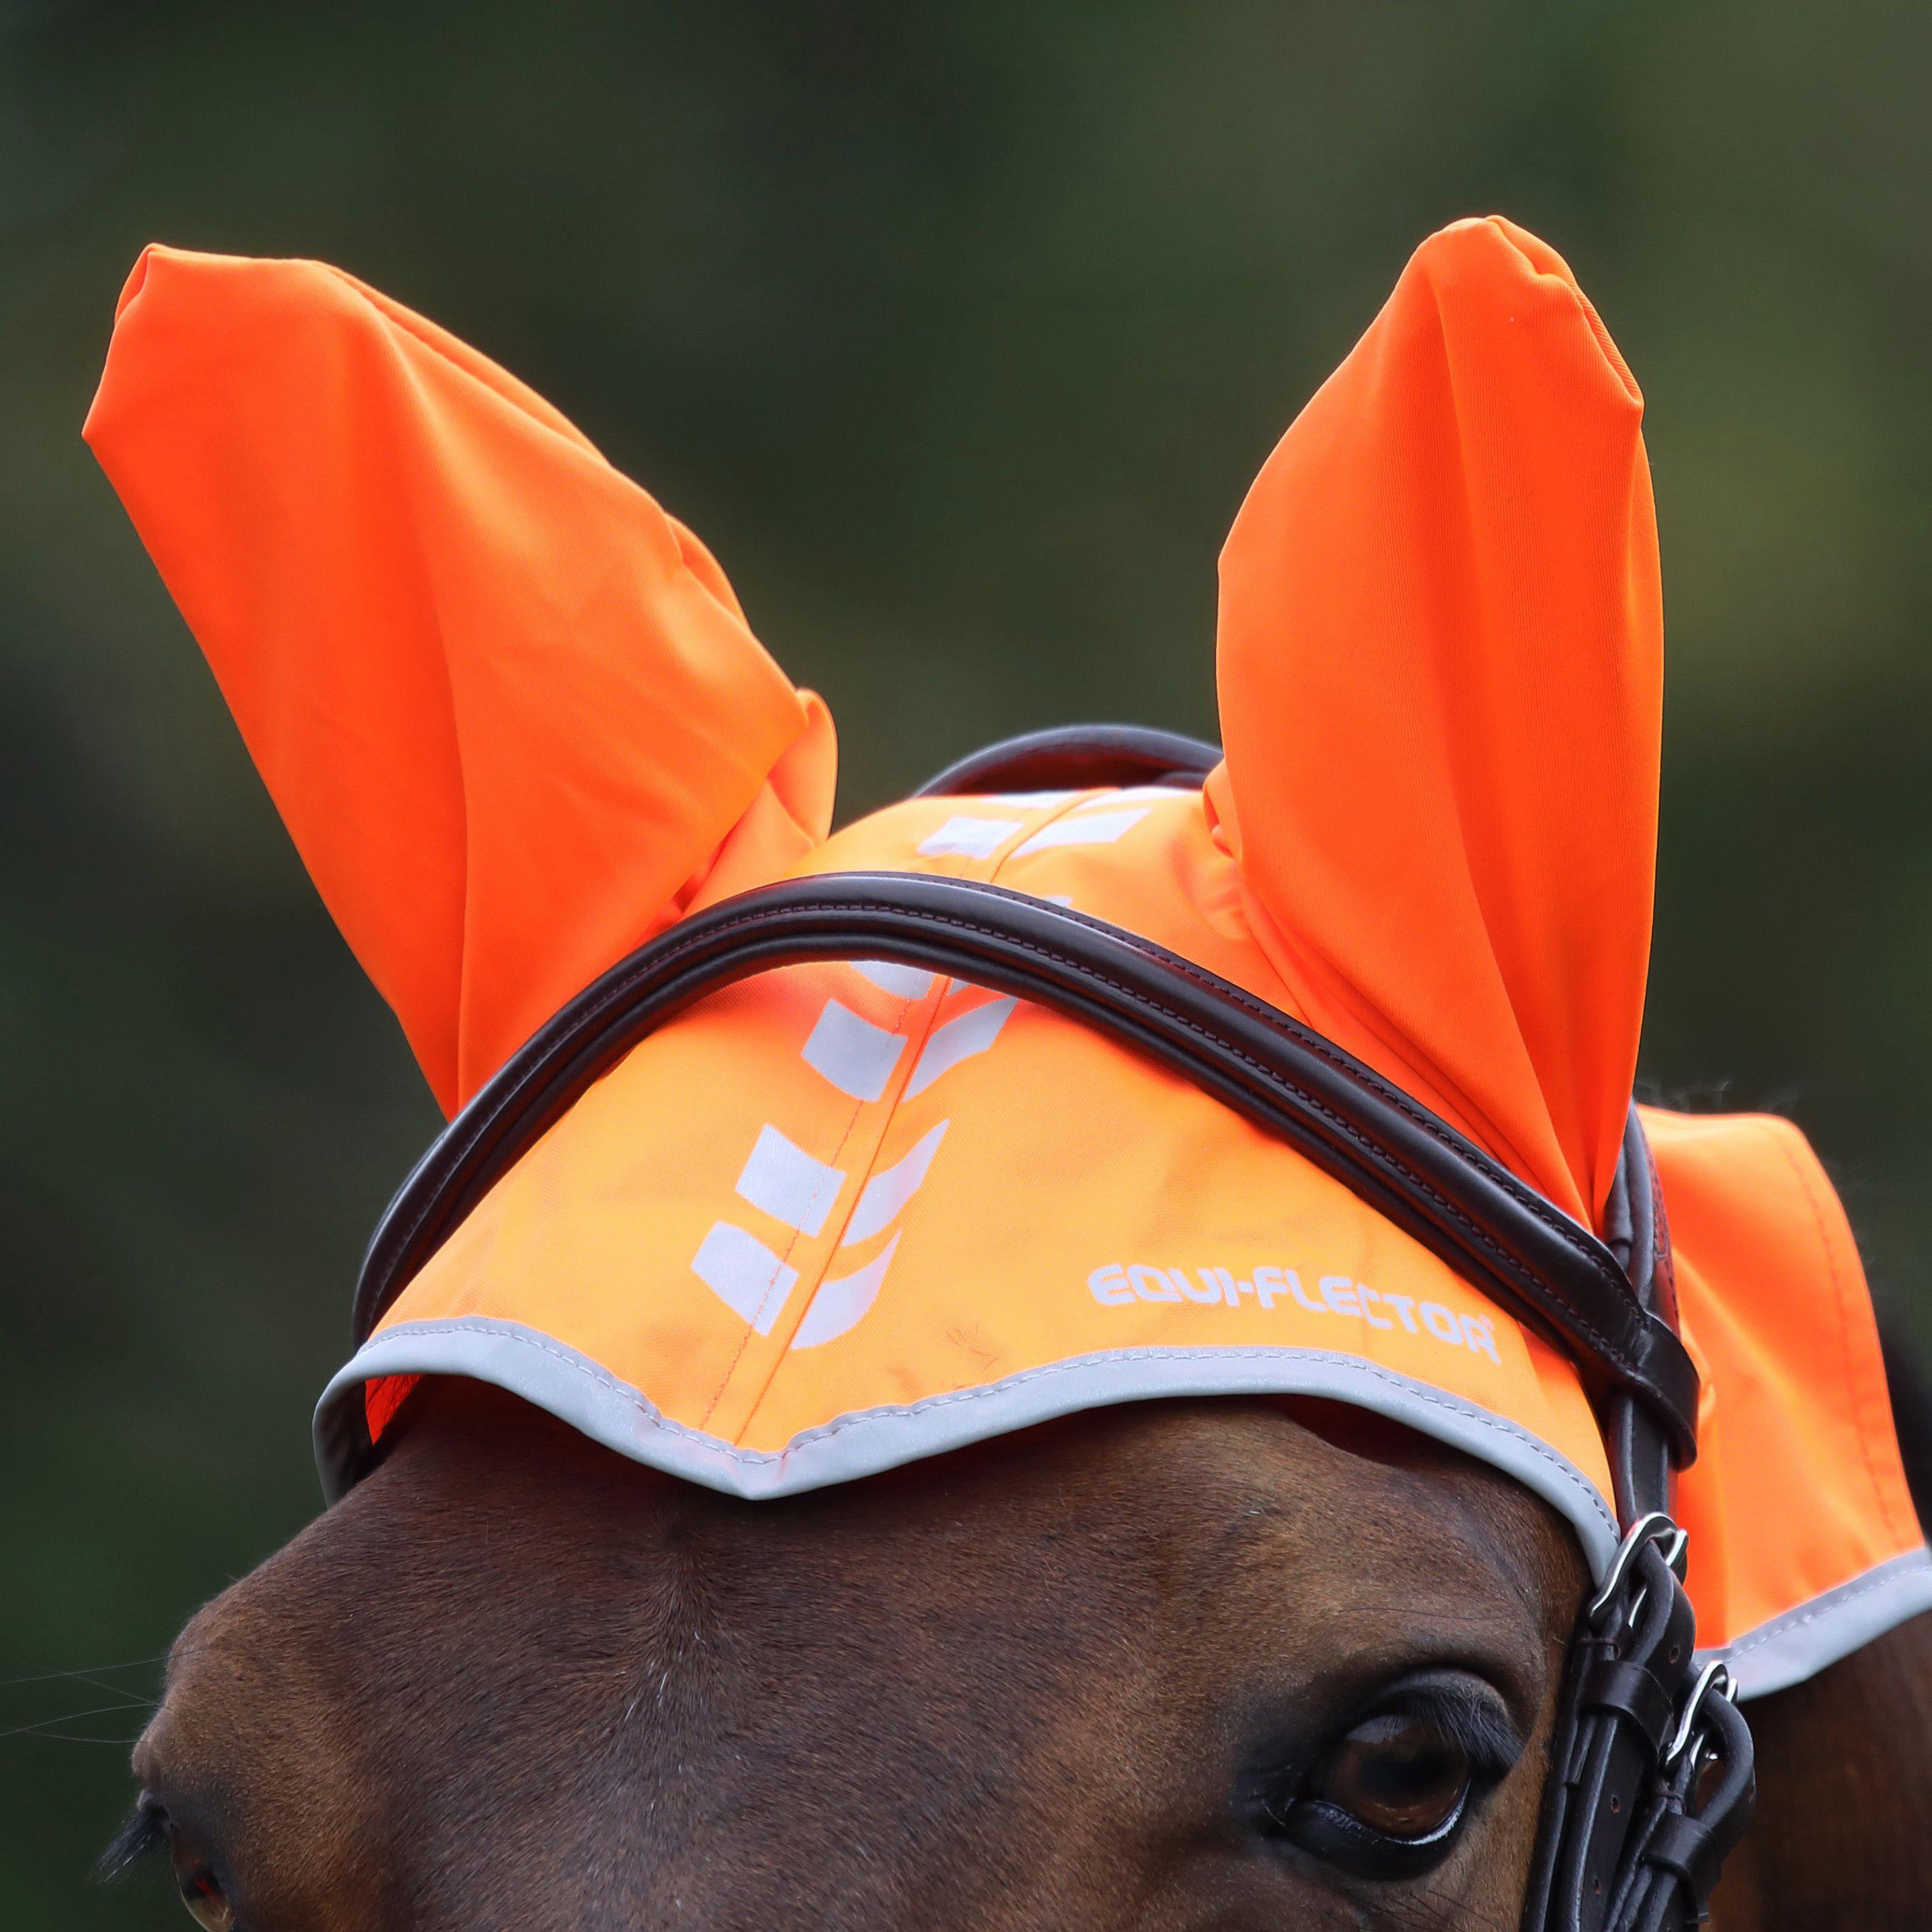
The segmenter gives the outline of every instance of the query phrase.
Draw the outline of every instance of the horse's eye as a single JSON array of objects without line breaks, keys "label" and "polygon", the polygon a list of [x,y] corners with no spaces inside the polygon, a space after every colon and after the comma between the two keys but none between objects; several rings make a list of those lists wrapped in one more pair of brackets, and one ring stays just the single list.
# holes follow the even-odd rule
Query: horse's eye
[{"label": "horse's eye", "polygon": [[1392,1712],[1370,1718],[1352,1729],[1316,1770],[1304,1789],[1306,1797],[1341,1810],[1354,1822],[1384,1838],[1412,1844],[1435,1838],[1456,1819],[1472,1783],[1470,1764],[1466,1751],[1422,1713]]},{"label": "horse's eye", "polygon": [[236,1916],[218,1880],[205,1862],[186,1845],[177,1839],[170,1843],[170,1855],[176,1880],[188,1912],[206,1932],[233,1932]]},{"label": "horse's eye", "polygon": [[1274,1790],[1261,1780],[1263,1831],[1355,1876],[1382,1880],[1402,1879],[1425,1872],[1449,1854],[1471,1812],[1472,1794],[1501,1779],[1522,1749],[1505,1707],[1492,1689],[1463,1674],[1437,1672],[1393,1688],[1378,1708],[1360,1718],[1306,1769],[1286,1774]]}]

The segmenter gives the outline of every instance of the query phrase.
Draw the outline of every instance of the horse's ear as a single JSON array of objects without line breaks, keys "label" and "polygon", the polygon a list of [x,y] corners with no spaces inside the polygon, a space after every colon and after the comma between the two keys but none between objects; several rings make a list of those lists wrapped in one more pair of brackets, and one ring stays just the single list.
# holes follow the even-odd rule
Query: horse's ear
[{"label": "horse's ear", "polygon": [[1218,679],[1227,760],[1209,795],[1238,858],[1254,920],[1310,1019],[1414,1089],[1578,1219],[1595,1220],[1611,1180],[1636,1063],[1651,930],[1660,725],[1661,616],[1654,520],[1636,384],[1564,262],[1534,236],[1497,219],[1457,224],[1421,246],[1370,331],[1274,450],[1238,518],[1222,557]]},{"label": "horse's ear", "polygon": [[703,546],[532,392],[435,326],[321,264],[191,255],[156,248],[145,252],[122,296],[105,373],[85,431],[203,650],[316,884],[359,958],[395,1010],[440,1102],[456,1106],[570,995],[690,903],[723,861],[740,882],[781,870],[825,836],[836,758],[825,707],[792,686],[752,635],[725,578]]}]

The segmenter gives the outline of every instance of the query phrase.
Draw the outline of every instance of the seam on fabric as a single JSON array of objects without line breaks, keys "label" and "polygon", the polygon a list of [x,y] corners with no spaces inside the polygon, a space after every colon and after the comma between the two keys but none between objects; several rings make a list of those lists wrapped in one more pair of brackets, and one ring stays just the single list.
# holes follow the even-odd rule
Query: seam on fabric
[{"label": "seam on fabric", "polygon": [[[902,1022],[922,1003],[930,1002],[924,1025],[916,1032],[902,1035],[907,1043],[894,1070],[890,1098],[881,1095],[882,1113],[879,1131],[862,1174],[853,1171],[858,1184],[844,1216],[837,1223],[839,1232],[848,1224],[897,1112],[899,1100],[916,1061],[917,1052],[932,1032],[949,982],[937,975],[933,986],[916,998],[903,1000],[897,1018]],[[818,1292],[838,1246],[836,1232],[824,1248],[824,1258],[782,1342],[775,1348],[770,1366],[746,1408],[738,1433],[749,1427],[784,1360],[790,1343]],[[860,1100],[854,1103],[833,1154],[832,1164],[838,1166],[869,1103]],[[749,1330],[734,1358],[734,1370],[750,1344]],[[804,1237],[799,1230],[787,1250],[789,1253]],[[705,1417],[707,1422],[718,1400],[716,1396]]]},{"label": "seam on fabric", "polygon": [[[916,999],[904,1001],[898,1017],[901,1022],[924,1000],[932,1002],[924,1025],[916,1034],[906,1034],[907,1046],[893,1074],[896,1084],[881,1097],[882,1118],[872,1154],[840,1228],[848,1223],[877,1155],[895,1120],[921,1054],[935,1030],[949,988],[961,984],[975,984],[950,974],[935,974],[934,986]],[[788,1330],[783,1345],[776,1349],[763,1381],[747,1407],[736,1434],[740,1436],[752,1426],[786,1360],[791,1341],[802,1323],[838,1246],[836,1238],[826,1250],[826,1259]],[[1018,846],[1103,788],[1089,788],[1058,808],[1048,808],[1037,823],[1023,813],[1022,824],[988,859],[976,862],[987,868],[984,883],[993,883],[999,870]],[[708,1423],[751,1342],[747,1331],[705,1414]],[[861,1101],[854,1106],[834,1156],[835,1166],[848,1146],[868,1103]],[[788,1255],[803,1236],[795,1232]]]},{"label": "seam on fabric", "polygon": [[1000,872],[1022,844],[1031,840],[1077,808],[1095,802],[1110,790],[1118,791],[1121,788],[1117,787],[1089,787],[1081,790],[1058,806],[1044,808],[1044,815],[1038,824],[1026,826],[996,849],[987,862],[986,884],[998,884]]},{"label": "seam on fabric", "polygon": [[[756,1322],[778,1286],[775,1278],[761,1298],[751,1320],[747,1322],[706,1406],[699,1426],[709,1424],[759,1331]],[[866,1104],[862,1100],[854,1100],[835,1151],[832,1164],[836,1166]],[[802,1227],[792,1228],[779,1258],[782,1266],[789,1266],[791,1256],[798,1251],[799,1244],[807,1238]],[[808,1286],[803,1300],[808,1306],[819,1285],[815,1279]]]},{"label": "seam on fabric", "polygon": [[1595,1486],[1565,1457],[1527,1430],[1466,1397],[1456,1396],[1357,1356],[1330,1351],[1262,1346],[1240,1347],[1149,1347],[1095,1352],[1022,1370],[992,1383],[937,1394],[904,1405],[883,1405],[849,1414],[797,1433],[779,1450],[754,1450],[665,1416],[641,1391],[596,1362],[520,1324],[488,1316],[400,1324],[376,1340],[385,1342],[410,1336],[473,1336],[513,1342],[549,1357],[625,1401],[656,1428],[735,1460],[763,1466],[784,1463],[804,1446],[870,1426],[963,1406],[1057,1377],[1115,1363],[1307,1360],[1356,1372],[1430,1406],[1464,1418],[1530,1451],[1592,1508],[1614,1534],[1615,1520]]},{"label": "seam on fabric", "polygon": [[[796,1334],[798,1325],[816,1294],[832,1254],[836,1252],[836,1240],[825,1249],[826,1258],[801,1300],[800,1311],[782,1342],[777,1346],[772,1365],[746,1410],[744,1426],[748,1426],[766,1392],[788,1346],[790,1336]],[[706,1408],[700,1426],[702,1430],[711,1420],[758,1334],[755,1315],[761,1314],[776,1286],[775,1281],[761,1298],[752,1321],[748,1323]],[[868,1104],[864,1100],[854,1098],[833,1154],[832,1165],[838,1166]],[[932,1011],[928,1019],[926,1031],[929,1034],[932,1020],[944,998],[943,985],[914,998],[902,1000],[896,1021],[900,1024],[923,1000],[932,999]],[[791,1256],[797,1252],[800,1244],[808,1239],[802,1228],[793,1228],[779,1259],[782,1264],[789,1265]],[[896,1107],[896,1098],[887,1102],[884,1122],[889,1126]],[[894,1069],[902,1088],[908,1075]],[[904,1065],[909,1056],[903,1049],[900,1058],[900,1066]],[[910,1047],[912,1043],[911,1035],[903,1035]],[[879,1144],[882,1144],[884,1129],[882,1126]],[[846,1219],[849,1220],[851,1210],[848,1208]],[[856,1192],[853,1202],[856,1207]]]}]

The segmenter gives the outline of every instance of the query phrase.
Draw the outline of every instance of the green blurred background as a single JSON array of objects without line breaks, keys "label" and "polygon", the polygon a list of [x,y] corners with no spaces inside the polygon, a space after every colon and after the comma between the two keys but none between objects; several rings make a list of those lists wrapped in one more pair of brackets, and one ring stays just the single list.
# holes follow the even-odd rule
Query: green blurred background
[{"label": "green blurred background", "polygon": [[0,1762],[0,1922],[85,1928],[178,1922],[162,1887],[102,1893],[82,1879],[130,1796],[123,1759],[182,1617],[297,1528],[316,1507],[308,1408],[345,1347],[349,1290],[366,1231],[436,1119],[399,1036],[314,899],[184,630],[78,438],[121,279],[142,242],[331,259],[456,329],[546,392],[718,550],[765,640],[840,719],[847,816],[998,734],[1097,715],[1210,731],[1214,556],[1244,488],[1281,428],[1366,323],[1417,239],[1449,218],[1501,209],[1568,254],[1647,390],[1672,644],[1660,906],[1645,1073],[1667,1096],[1791,1111],[1840,1177],[1877,1273],[1932,1311],[1924,1180],[1932,1135],[1932,667],[1924,645],[1932,607],[1932,10],[1898,3],[1183,4],[216,5],[9,1],[0,8],[0,1340],[10,1368],[1,1418]]}]

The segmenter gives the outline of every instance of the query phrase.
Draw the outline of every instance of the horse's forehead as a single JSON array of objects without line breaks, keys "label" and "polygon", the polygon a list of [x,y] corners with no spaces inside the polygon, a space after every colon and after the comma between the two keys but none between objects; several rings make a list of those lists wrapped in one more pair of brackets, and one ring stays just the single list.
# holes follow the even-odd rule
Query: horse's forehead
[{"label": "horse's forehead", "polygon": [[[476,1866],[476,1841],[532,1838],[531,1858],[561,1871],[604,1868],[616,1843],[650,1840],[637,1870],[718,1869],[746,1847],[821,1868],[824,1885],[910,1884],[950,1846],[996,1842],[992,1865],[1022,1889],[1042,1882],[1025,1862],[1078,1860],[1100,1833],[1124,1859],[1154,1856],[1191,1793],[1225,1784],[1230,1736],[1275,1718],[1333,1672],[1366,1685],[1417,1664],[1464,1663],[1516,1689],[1527,1727],[1581,1574],[1559,1528],[1516,1486],[1419,1442],[1330,1439],[1273,1405],[1223,1400],[1101,1412],[862,1484],[771,1504],[737,1502],[622,1462],[491,1390],[465,1390],[422,1418],[391,1464],[188,1628],[158,1734],[162,1748],[212,1766],[251,1838],[302,1842],[384,1923],[369,1886],[448,1888]],[[424,1924],[470,1924],[478,1907],[412,1902],[403,1916]],[[1042,1804],[1064,1820],[1064,1845],[1035,1844]]]},{"label": "horse's forehead", "polygon": [[462,1388],[442,1422],[428,1416],[392,1466],[189,1627],[178,1671],[212,1655],[227,1698],[244,1697],[258,1670],[286,1700],[311,1681],[316,1696],[379,1695],[403,1660],[428,1672],[481,1637],[556,1648],[578,1634],[642,1666],[661,1652],[713,1675],[761,1675],[760,1631],[782,1632],[785,1655],[841,1652],[858,1616],[876,1649],[914,1612],[957,1650],[1053,1625],[1055,1606],[1090,1633],[1106,1619],[1204,1616],[1255,1593],[1313,1640],[1336,1618],[1405,1631],[1444,1616],[1514,1619],[1527,1632],[1566,1616],[1580,1572],[1568,1538],[1546,1510],[1516,1486],[1418,1437],[1270,1402],[1163,1402],[1083,1415],[889,1475],[777,1503],[745,1504],[622,1462],[492,1390]]}]

